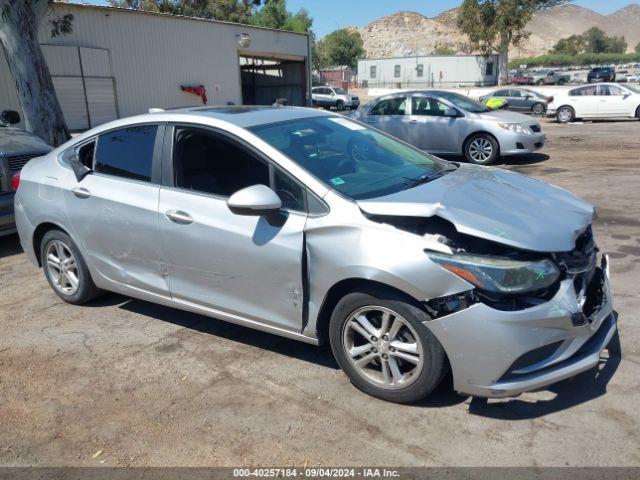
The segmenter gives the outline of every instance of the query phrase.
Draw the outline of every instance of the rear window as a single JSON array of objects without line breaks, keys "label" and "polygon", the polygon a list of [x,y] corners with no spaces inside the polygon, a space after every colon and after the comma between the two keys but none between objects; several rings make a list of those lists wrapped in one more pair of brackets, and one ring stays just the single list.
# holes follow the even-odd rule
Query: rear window
[{"label": "rear window", "polygon": [[151,180],[154,147],[157,129],[157,125],[145,125],[125,128],[108,132],[99,136],[95,156],[95,171],[125,178],[147,181]]}]

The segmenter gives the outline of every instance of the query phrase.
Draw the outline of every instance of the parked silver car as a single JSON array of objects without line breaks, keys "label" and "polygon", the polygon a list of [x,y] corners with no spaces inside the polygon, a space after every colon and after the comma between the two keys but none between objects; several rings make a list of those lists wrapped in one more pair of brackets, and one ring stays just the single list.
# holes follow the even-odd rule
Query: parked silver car
[{"label": "parked silver car", "polygon": [[395,93],[375,99],[355,112],[351,117],[367,123],[392,135],[420,149],[433,154],[464,155],[468,162],[481,165],[488,165],[493,163],[501,156],[531,153],[544,147],[545,139],[539,122],[531,117],[518,113],[506,111],[495,111],[480,103],[460,94],[446,91],[428,90]]},{"label": "parked silver car", "polygon": [[553,97],[549,97],[528,89],[512,87],[504,87],[489,93],[478,98],[483,104],[491,98],[502,98],[508,102],[508,110],[524,113],[530,113],[534,115],[542,116],[546,113],[548,104],[553,101]]},{"label": "parked silver car", "polygon": [[[471,395],[505,397],[546,386],[598,365],[600,354],[616,331],[605,256],[598,262],[591,226],[594,210],[589,204],[562,189],[504,170],[442,161],[363,124],[332,113],[310,109],[258,107],[203,107],[148,114],[112,122],[90,130],[24,167],[15,200],[17,225],[22,246],[30,261],[40,266],[57,296],[72,304],[81,304],[108,290],[314,344],[329,342],[340,365],[358,389],[390,401],[413,402],[429,394],[451,369],[455,390]],[[369,145],[367,158],[354,154],[353,145]]]}]

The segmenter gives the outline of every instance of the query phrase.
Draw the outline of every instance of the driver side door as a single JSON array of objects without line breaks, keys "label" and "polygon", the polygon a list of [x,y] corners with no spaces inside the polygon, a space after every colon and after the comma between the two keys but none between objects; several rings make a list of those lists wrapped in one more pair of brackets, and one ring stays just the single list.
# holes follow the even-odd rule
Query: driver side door
[{"label": "driver side door", "polygon": [[459,118],[445,116],[449,106],[435,98],[424,95],[412,95],[411,100],[411,112],[408,130],[408,143],[430,153],[458,153],[460,149],[460,132],[458,127]]},{"label": "driver side door", "polygon": [[[171,295],[174,300],[199,306],[247,321],[298,333],[302,330],[303,287],[302,274],[303,235],[306,218],[306,189],[241,140],[216,130],[175,125],[168,130],[163,157],[163,184],[160,190],[159,209],[159,224]],[[284,207],[273,215],[243,215],[232,212],[227,204],[228,197],[240,189],[257,184],[264,184],[279,193]]]}]

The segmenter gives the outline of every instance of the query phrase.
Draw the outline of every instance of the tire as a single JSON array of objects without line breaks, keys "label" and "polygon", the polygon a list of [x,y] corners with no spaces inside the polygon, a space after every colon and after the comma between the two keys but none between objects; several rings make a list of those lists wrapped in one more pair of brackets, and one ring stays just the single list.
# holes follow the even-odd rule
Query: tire
[{"label": "tire", "polygon": [[546,110],[544,104],[540,103],[536,103],[532,106],[531,110],[533,115],[540,116],[544,115],[544,114]]},{"label": "tire", "polygon": [[540,86],[544,85],[544,81],[542,80],[538,80],[536,83],[536,85]]},{"label": "tire", "polygon": [[564,79],[560,79],[558,82],[559,87],[560,86],[562,86],[567,82]]},{"label": "tire", "polygon": [[344,111],[345,109],[345,105],[344,101],[340,100],[339,99],[336,103],[336,107],[338,111]]},{"label": "tire", "polygon": [[638,106],[638,108],[636,110],[635,117],[640,120],[640,106]]},{"label": "tire", "polygon": [[559,123],[567,123],[572,122],[575,118],[575,112],[572,107],[566,106],[562,106],[557,110],[556,114],[556,118]]},{"label": "tire", "polygon": [[51,230],[43,236],[40,253],[45,276],[54,292],[65,302],[76,305],[83,304],[94,299],[102,293],[94,284],[85,261],[73,240],[65,233],[59,230]]},{"label": "tire", "polygon": [[[448,370],[445,352],[436,338],[422,322],[428,320],[427,314],[410,300],[383,288],[372,288],[348,294],[339,301],[334,310],[330,322],[330,342],[336,360],[354,385],[363,392],[386,401],[401,403],[411,403],[422,399],[430,394],[439,384]],[[389,315],[385,334],[382,318],[383,313]],[[354,319],[363,316],[367,319],[367,324]],[[370,361],[362,363],[365,358]],[[363,334],[369,335],[368,340]]]},{"label": "tire", "polygon": [[499,145],[496,139],[489,134],[479,133],[471,136],[464,144],[464,155],[467,161],[470,163],[478,165],[489,165],[494,163],[499,157]]}]

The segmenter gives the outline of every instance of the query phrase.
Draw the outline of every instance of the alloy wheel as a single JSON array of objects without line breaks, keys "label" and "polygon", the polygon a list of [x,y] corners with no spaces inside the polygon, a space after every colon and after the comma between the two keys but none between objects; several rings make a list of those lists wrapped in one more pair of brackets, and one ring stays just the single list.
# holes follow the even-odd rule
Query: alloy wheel
[{"label": "alloy wheel", "polygon": [[563,123],[565,123],[571,121],[572,117],[572,115],[571,111],[567,108],[563,108],[558,111],[558,119]]},{"label": "alloy wheel", "polygon": [[535,104],[533,107],[533,111],[534,115],[543,115],[544,111],[544,106],[541,104]]},{"label": "alloy wheel", "polygon": [[480,163],[484,163],[490,159],[493,154],[493,147],[490,141],[484,137],[480,137],[473,140],[469,146],[469,154],[472,159],[476,162]]},{"label": "alloy wheel", "polygon": [[370,152],[370,146],[365,142],[356,141],[352,144],[351,149],[351,155],[352,159],[358,162],[368,160]]},{"label": "alloy wheel", "polygon": [[396,312],[381,306],[365,306],[351,313],[343,327],[342,342],[345,353],[349,361],[359,375],[374,385],[385,389],[394,390],[407,387],[415,382],[424,368],[424,354],[420,338],[409,322]]},{"label": "alloy wheel", "polygon": [[80,284],[80,280],[78,264],[69,247],[59,240],[54,240],[47,245],[46,256],[46,267],[53,284],[58,291],[66,295],[72,295],[76,293]]}]

